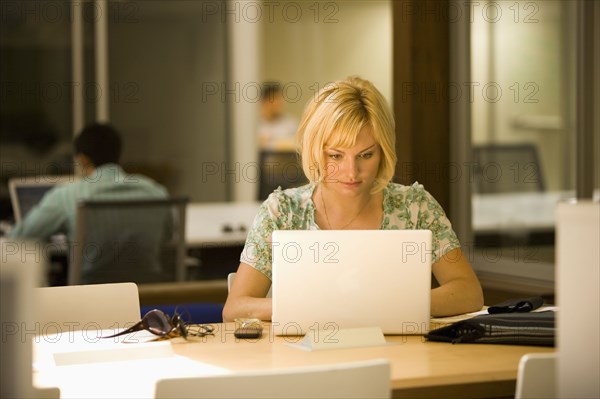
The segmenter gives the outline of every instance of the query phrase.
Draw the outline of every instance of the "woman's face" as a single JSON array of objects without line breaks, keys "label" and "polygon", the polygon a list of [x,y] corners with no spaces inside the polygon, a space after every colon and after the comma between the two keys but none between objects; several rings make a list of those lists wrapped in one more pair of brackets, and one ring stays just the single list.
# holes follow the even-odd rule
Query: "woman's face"
[{"label": "woman's face", "polygon": [[370,192],[377,176],[381,159],[381,149],[373,137],[371,126],[364,126],[360,131],[354,146],[350,148],[337,148],[326,145],[324,149],[325,164],[326,162],[324,185],[342,195],[351,196],[363,195]]}]

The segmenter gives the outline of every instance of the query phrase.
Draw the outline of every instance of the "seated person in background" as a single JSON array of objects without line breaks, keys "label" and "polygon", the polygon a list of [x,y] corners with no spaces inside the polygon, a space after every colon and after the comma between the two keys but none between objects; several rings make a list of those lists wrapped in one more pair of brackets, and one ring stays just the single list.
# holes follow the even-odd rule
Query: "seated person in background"
[{"label": "seated person in background", "polygon": [[[138,283],[159,281],[165,278],[164,267],[160,254],[160,245],[169,227],[169,214],[135,209],[124,211],[115,210],[95,213],[92,219],[88,219],[84,238],[79,237],[76,228],[78,202],[85,200],[122,200],[163,199],[169,196],[165,188],[147,177],[127,174],[118,164],[122,145],[119,133],[109,125],[93,124],[84,128],[74,141],[76,163],[81,167],[82,179],[74,183],[58,186],[47,193],[42,199],[8,235],[13,238],[34,238],[44,240],[57,233],[66,233],[72,254],[84,252],[82,258],[72,257],[70,267],[81,268],[80,284],[133,281]],[[74,242],[81,238],[84,242]],[[81,258],[81,264],[75,260]]]},{"label": "seated person in background", "polygon": [[289,115],[283,112],[285,101],[281,86],[277,83],[267,83],[263,85],[261,94],[260,111],[260,117],[258,133],[259,146],[261,151],[291,151],[295,150],[294,136],[298,125],[297,120]]},{"label": "seated person in background", "polygon": [[7,236],[14,238],[34,238],[46,240],[52,235],[59,233],[65,233],[69,239],[73,238],[78,200],[102,200],[166,198],[168,194],[165,188],[152,180],[140,175],[127,175],[118,163],[122,145],[119,133],[111,125],[93,124],[84,128],[82,132],[74,139],[74,147],[76,164],[80,165],[82,173],[82,179],[74,183],[58,186],[47,193],[38,205],[29,212],[23,221],[15,226]]},{"label": "seated person in background", "polygon": [[298,129],[297,138],[303,169],[311,183],[301,187],[273,192],[262,205],[247,238],[236,277],[223,310],[224,322],[240,317],[254,317],[269,321],[272,314],[272,299],[265,297],[271,285],[272,268],[270,243],[272,231],[280,229],[332,230],[407,229],[430,229],[433,234],[433,260],[432,271],[440,286],[431,290],[431,316],[453,315],[480,310],[483,304],[483,297],[480,285],[441,206],[419,183],[405,186],[391,182],[396,165],[394,120],[390,109],[380,92],[368,81],[354,76],[323,88],[315,98],[310,100]]}]

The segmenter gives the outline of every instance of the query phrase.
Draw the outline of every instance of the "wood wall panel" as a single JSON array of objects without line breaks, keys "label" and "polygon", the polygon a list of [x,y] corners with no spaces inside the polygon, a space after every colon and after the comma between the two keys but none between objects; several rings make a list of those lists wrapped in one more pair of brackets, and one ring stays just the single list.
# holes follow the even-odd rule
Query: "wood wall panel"
[{"label": "wood wall panel", "polygon": [[395,180],[403,184],[410,184],[418,180],[438,201],[447,212],[449,211],[450,187],[448,176],[448,168],[450,157],[450,135],[449,104],[447,92],[449,85],[450,30],[447,16],[448,0],[430,0],[414,1],[393,1],[393,66],[394,94],[393,109],[396,121],[396,132],[398,163]]}]

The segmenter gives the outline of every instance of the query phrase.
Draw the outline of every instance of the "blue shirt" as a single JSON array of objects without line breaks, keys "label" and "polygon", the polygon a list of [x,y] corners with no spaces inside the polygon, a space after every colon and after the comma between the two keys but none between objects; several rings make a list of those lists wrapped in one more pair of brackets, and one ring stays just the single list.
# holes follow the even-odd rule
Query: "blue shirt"
[{"label": "blue shirt", "polygon": [[165,188],[147,177],[136,175],[126,174],[120,166],[115,164],[106,164],[99,167],[90,175],[77,182],[65,185],[58,186],[47,193],[39,204],[28,213],[22,222],[15,226],[7,236],[14,238],[34,238],[46,240],[52,235],[59,233],[65,233],[69,239],[73,239],[78,202],[82,200],[115,200],[138,199],[158,199],[167,197],[168,193]]}]

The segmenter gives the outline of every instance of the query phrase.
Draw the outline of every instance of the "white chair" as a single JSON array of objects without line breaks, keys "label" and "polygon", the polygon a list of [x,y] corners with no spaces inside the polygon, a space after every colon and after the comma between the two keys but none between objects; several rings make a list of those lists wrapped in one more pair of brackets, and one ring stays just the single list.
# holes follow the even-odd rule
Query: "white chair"
[{"label": "white chair", "polygon": [[0,398],[42,398],[51,399],[60,397],[60,391],[56,388],[47,388],[41,389],[33,386],[32,371],[32,362],[33,358],[32,345],[33,338],[31,332],[37,330],[35,323],[39,311],[34,293],[39,282],[45,266],[39,246],[34,243],[26,243],[20,240],[6,240],[0,236],[0,247],[3,252],[0,258],[0,324],[2,328],[2,338],[0,342]]},{"label": "white chair", "polygon": [[564,202],[557,204],[556,211],[556,281],[557,305],[560,311],[557,321],[557,398],[600,398],[600,386],[598,378],[600,374],[600,252],[597,247],[600,240],[600,203],[591,201],[580,200],[576,203]]},{"label": "white chair", "polygon": [[37,288],[36,293],[38,301],[38,320],[41,334],[55,333],[57,328],[67,331],[73,330],[121,328],[128,324],[134,323],[140,320],[140,305],[137,285],[133,283],[116,283],[112,284],[102,284]]},{"label": "white chair", "polygon": [[528,354],[523,356],[520,361],[518,371],[515,399],[529,399],[552,398],[556,398],[556,353],[543,353],[539,354]]},{"label": "white chair", "polygon": [[259,372],[248,372],[219,376],[202,377],[161,380],[157,382],[155,394],[155,398],[387,398],[391,397],[390,382],[390,366],[388,360],[379,359],[357,362],[314,366],[301,368]]},{"label": "white chair", "polygon": [[[228,274],[227,280],[228,292],[230,292],[234,281],[236,276],[236,273],[234,272]],[[270,288],[266,296],[266,298],[268,298],[272,297],[272,288]]]}]

